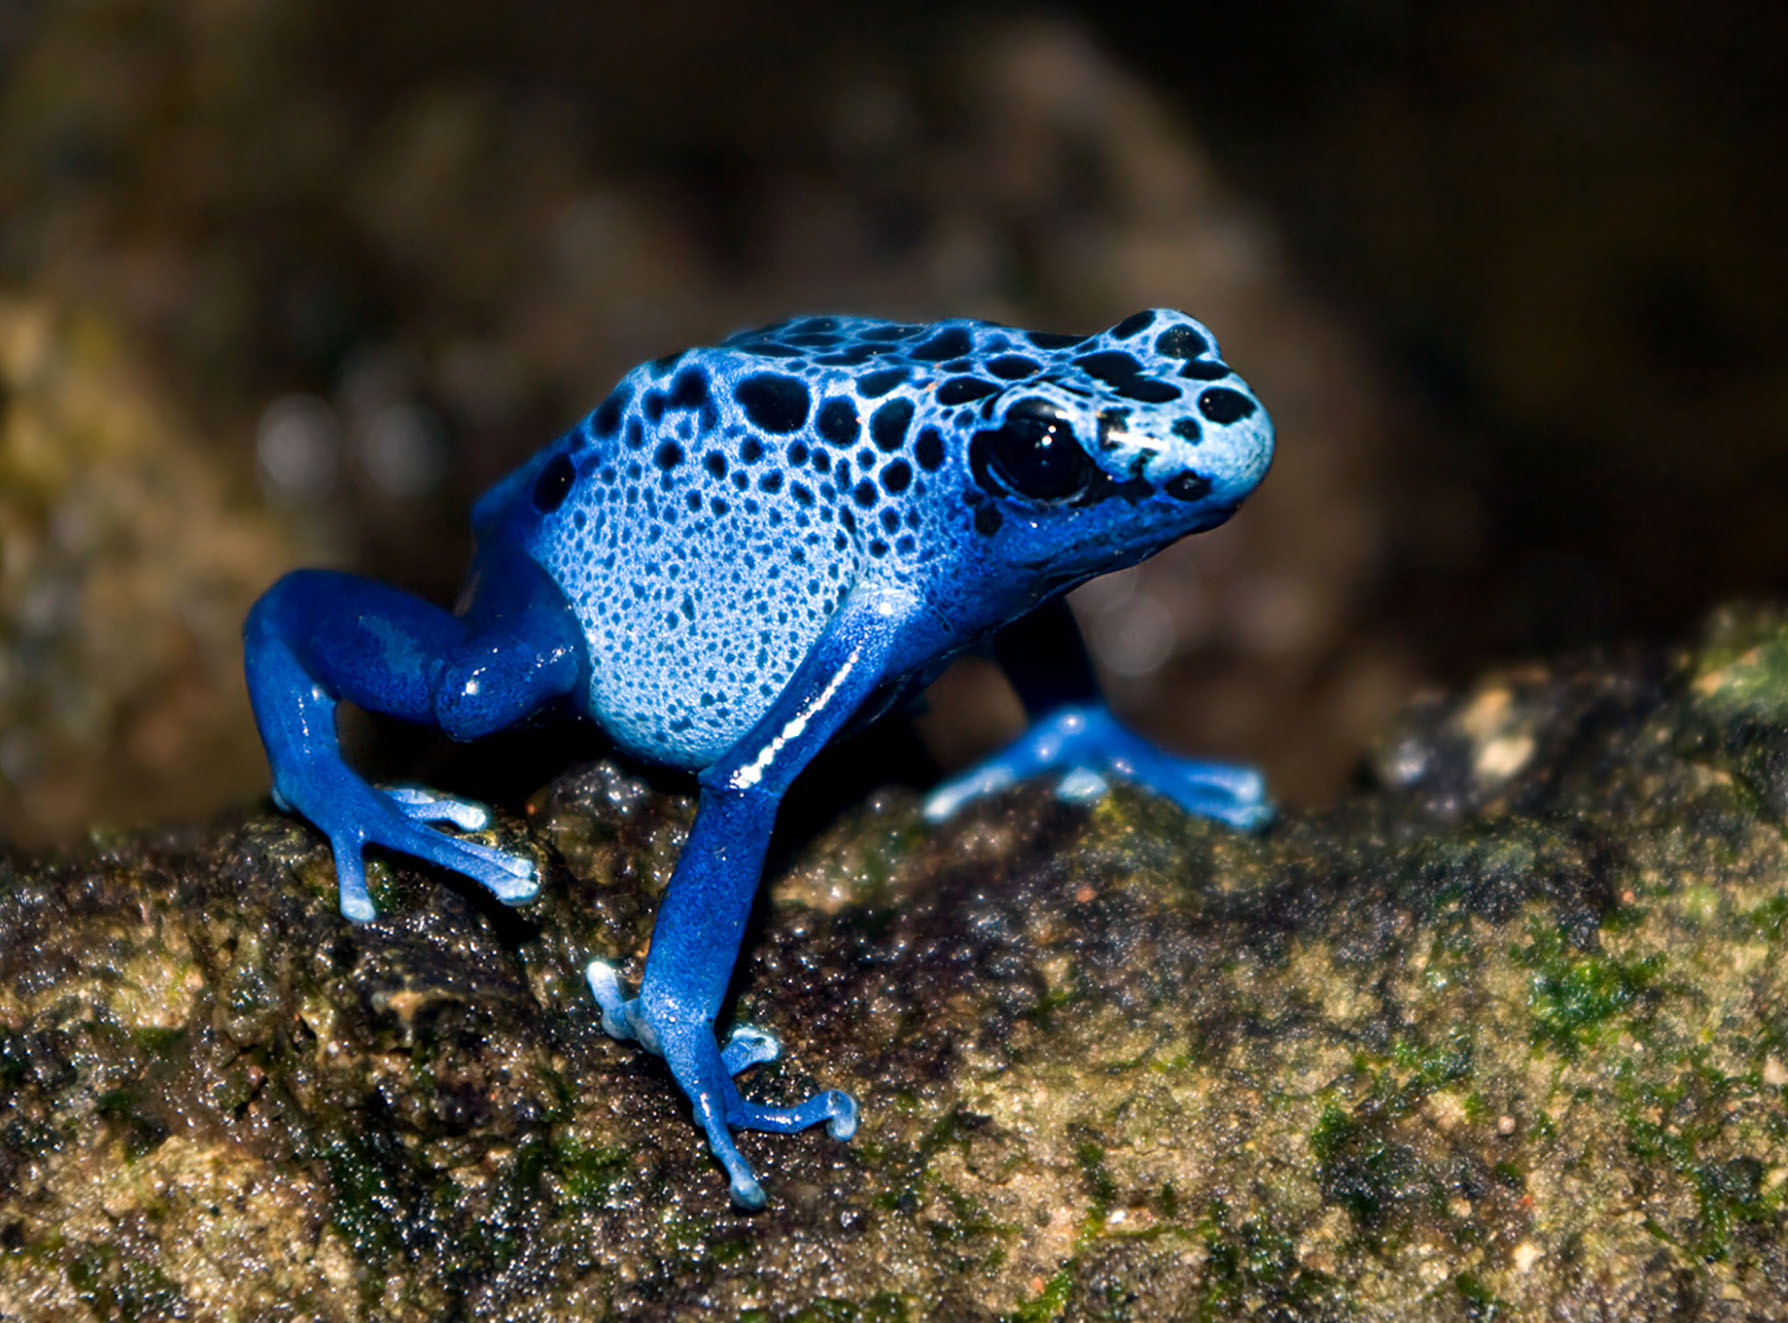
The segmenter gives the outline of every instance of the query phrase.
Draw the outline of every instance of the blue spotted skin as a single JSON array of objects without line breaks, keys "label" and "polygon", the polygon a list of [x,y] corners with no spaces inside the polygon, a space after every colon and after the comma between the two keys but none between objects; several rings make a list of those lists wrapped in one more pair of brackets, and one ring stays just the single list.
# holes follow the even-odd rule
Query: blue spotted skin
[{"label": "blue spotted skin", "polygon": [[[1259,826],[1271,813],[1257,772],[1169,756],[1119,725],[1102,703],[1060,594],[1227,518],[1266,473],[1273,447],[1269,418],[1201,325],[1177,312],[1154,309],[1089,338],[1035,333],[964,319],[916,326],[840,316],[796,319],[635,368],[590,416],[485,495],[472,512],[478,546],[467,591],[454,614],[368,579],[311,570],[287,575],[260,600],[245,626],[248,683],[281,805],[306,816],[330,837],[346,917],[372,918],[361,855],[369,844],[417,856],[475,879],[508,904],[529,900],[538,884],[529,862],[468,837],[490,821],[483,806],[417,786],[371,788],[342,762],[333,724],[340,700],[476,738],[558,703],[584,712],[633,753],[697,772],[699,812],[662,904],[636,997],[602,960],[586,971],[608,1032],[664,1055],[743,1208],[761,1206],[765,1196],[731,1136],[739,1128],[789,1132],[824,1121],[838,1139],[855,1131],[855,1102],[834,1090],[787,1109],[744,1102],[731,1076],[779,1050],[769,1034],[738,1028],[723,1049],[714,1035],[778,804],[792,779],[831,736],[918,689],[960,650],[991,639],[1033,721],[1014,745],[932,793],[925,810],[933,820],[1022,776],[1050,774],[1066,798],[1094,798],[1118,775],[1239,828]],[[1036,664],[1047,653],[1065,661],[1052,676]]]}]

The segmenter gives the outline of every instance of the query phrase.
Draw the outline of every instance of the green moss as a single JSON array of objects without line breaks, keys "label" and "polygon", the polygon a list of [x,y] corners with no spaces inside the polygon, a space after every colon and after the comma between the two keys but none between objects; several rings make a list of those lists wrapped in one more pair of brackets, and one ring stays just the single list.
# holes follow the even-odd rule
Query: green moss
[{"label": "green moss", "polygon": [[1529,923],[1530,943],[1511,949],[1512,958],[1532,972],[1529,988],[1529,1010],[1533,1020],[1530,1039],[1535,1045],[1548,1047],[1573,1060],[1585,1048],[1600,1044],[1654,1005],[1663,988],[1664,957],[1658,953],[1628,961],[1607,953],[1573,950],[1558,924],[1536,915]]},{"label": "green moss", "polygon": [[1105,1163],[1105,1151],[1102,1145],[1094,1140],[1082,1137],[1076,1145],[1075,1155],[1091,1204],[1088,1217],[1088,1232],[1095,1232],[1102,1228],[1116,1197],[1117,1186]]},{"label": "green moss", "polygon": [[1350,1113],[1333,1102],[1326,1104],[1309,1138],[1309,1147],[1320,1162],[1328,1162],[1335,1156],[1357,1128]]},{"label": "green moss", "polygon": [[1161,1218],[1170,1220],[1178,1217],[1180,1209],[1180,1201],[1172,1181],[1164,1183],[1155,1200],[1155,1210]]},{"label": "green moss", "polygon": [[1400,1228],[1416,1210],[1443,1203],[1444,1183],[1423,1164],[1413,1148],[1392,1138],[1388,1130],[1394,1118],[1379,1102],[1371,1101],[1352,1113],[1333,1103],[1327,1104],[1308,1141],[1319,1164],[1319,1178],[1325,1201],[1343,1207],[1370,1244],[1381,1245],[1388,1234]]},{"label": "green moss", "polygon": [[[912,1315],[905,1301],[892,1293],[878,1293],[863,1301],[831,1297],[818,1297],[787,1317],[788,1323],[906,1323]],[[768,1318],[764,1312],[753,1310],[740,1315],[741,1323],[753,1318]]]},{"label": "green moss", "polygon": [[1476,1274],[1464,1271],[1454,1278],[1453,1285],[1464,1307],[1466,1318],[1477,1323],[1497,1323],[1501,1320],[1515,1318],[1515,1311],[1510,1303],[1496,1296]]},{"label": "green moss", "polygon": [[76,1295],[97,1318],[127,1323],[189,1316],[182,1291],[155,1265],[121,1253],[114,1245],[94,1243],[81,1249],[67,1265],[67,1278]]},{"label": "green moss", "polygon": [[579,1205],[594,1206],[605,1202],[617,1184],[623,1180],[631,1165],[628,1153],[617,1147],[593,1143],[573,1137],[559,1137],[553,1142],[550,1168],[558,1177],[570,1199]]},{"label": "green moss", "polygon": [[957,1257],[962,1270],[973,1270],[993,1274],[1009,1257],[1008,1243],[1016,1237],[1015,1229],[994,1220],[980,1202],[949,1186],[940,1184],[931,1205],[933,1212],[948,1209],[948,1216],[929,1216],[921,1222],[934,1247]]},{"label": "green moss", "polygon": [[1372,1070],[1374,1092],[1389,1119],[1399,1119],[1413,1110],[1432,1092],[1470,1078],[1473,1066],[1472,1044],[1466,1030],[1457,1027],[1442,1042],[1421,1042],[1400,1036],[1393,1044],[1390,1055],[1389,1069]]},{"label": "green moss", "polygon": [[1772,897],[1745,915],[1746,920],[1755,927],[1759,935],[1772,944],[1781,941],[1784,925],[1788,920],[1788,892],[1782,892]]},{"label": "green moss", "polygon": [[1780,1222],[1781,1204],[1779,1197],[1766,1197],[1763,1192],[1764,1164],[1748,1154],[1735,1157],[1698,1163],[1691,1174],[1696,1196],[1700,1232],[1694,1249],[1706,1261],[1723,1261],[1730,1256],[1732,1235],[1742,1226]]},{"label": "green moss", "polygon": [[403,1231],[395,1215],[390,1167],[392,1154],[382,1152],[373,1133],[344,1133],[333,1136],[318,1155],[328,1173],[334,1196],[329,1205],[332,1224],[359,1261],[377,1267],[402,1252]]},{"label": "green moss", "polygon": [[135,1087],[110,1089],[97,1100],[97,1113],[122,1127],[126,1158],[135,1160],[154,1150],[168,1138],[170,1131],[162,1120],[145,1109]]},{"label": "green moss", "polygon": [[1062,1268],[1049,1279],[1037,1296],[1003,1317],[1002,1323],[1045,1323],[1063,1315],[1072,1287],[1071,1265]]},{"label": "green moss", "polygon": [[1200,1219],[1196,1230],[1208,1253],[1202,1277],[1203,1294],[1196,1306],[1199,1320],[1221,1320],[1246,1314],[1288,1318],[1326,1316],[1339,1304],[1335,1283],[1325,1275],[1304,1269],[1298,1259],[1297,1237],[1271,1217],[1251,1217],[1233,1225],[1227,1204],[1215,1200]]},{"label": "green moss", "polygon": [[[1635,1158],[1684,1182],[1695,1193],[1696,1217],[1687,1231],[1688,1247],[1705,1262],[1725,1262],[1731,1255],[1734,1235],[1743,1227],[1770,1226],[1774,1235],[1788,1222],[1788,1186],[1778,1184],[1765,1189],[1766,1161],[1752,1154],[1732,1151],[1744,1138],[1733,1131],[1732,1111],[1759,1091],[1754,1080],[1724,1074],[1709,1063],[1707,1049],[1699,1046],[1670,1064],[1669,1080],[1660,1083],[1624,1062],[1616,1076],[1627,1146]],[[1768,1140],[1779,1147],[1781,1135],[1770,1132]],[[1771,1111],[1772,1121],[1779,1122],[1779,1112]]]},{"label": "green moss", "polygon": [[29,1042],[22,1036],[0,1030],[0,1090],[10,1092],[18,1088],[29,1076],[31,1071]]},{"label": "green moss", "polygon": [[1701,706],[1716,717],[1774,723],[1788,720],[1788,632],[1776,627],[1754,631],[1739,631],[1710,645],[1699,657],[1692,688]]},{"label": "green moss", "polygon": [[152,1058],[159,1058],[169,1056],[187,1035],[184,1027],[168,1028],[145,1026],[130,1030],[131,1039],[144,1053]]}]

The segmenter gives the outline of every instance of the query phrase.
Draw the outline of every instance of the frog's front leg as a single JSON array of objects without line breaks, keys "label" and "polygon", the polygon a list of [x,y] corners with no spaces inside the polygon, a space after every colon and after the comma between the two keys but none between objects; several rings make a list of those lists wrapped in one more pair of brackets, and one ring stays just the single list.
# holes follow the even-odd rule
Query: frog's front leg
[{"label": "frog's front leg", "polygon": [[352,771],[341,758],[335,724],[337,703],[347,700],[371,711],[438,725],[451,736],[468,739],[511,724],[549,698],[573,688],[580,673],[581,644],[556,591],[538,569],[515,557],[490,560],[481,568],[486,604],[461,617],[370,579],[326,571],[298,571],[283,578],[258,601],[245,626],[245,661],[250,698],[273,772],[275,802],[306,817],[328,836],[334,854],[342,914],[363,922],[376,914],[365,885],[362,851],[372,844],[415,856],[474,879],[507,904],[530,900],[539,885],[531,862],[500,850],[445,834],[429,824],[448,823],[465,831],[483,828],[490,817],[483,805],[416,786],[377,790]]},{"label": "frog's front leg", "polygon": [[914,607],[904,595],[862,588],[849,596],[773,707],[724,758],[701,773],[697,815],[657,916],[639,994],[627,1000],[613,967],[598,959],[586,971],[607,1031],[663,1056],[726,1172],[735,1204],[750,1210],[764,1206],[764,1193],[731,1136],[734,1129],[790,1133],[825,1121],[833,1138],[847,1139],[856,1131],[857,1105],[846,1093],[826,1090],[791,1108],[745,1102],[730,1076],[777,1054],[776,1040],[759,1029],[739,1028],[722,1051],[713,1031],[744,933],[779,801],[796,774],[884,680],[900,671],[900,634]]},{"label": "frog's front leg", "polygon": [[1251,767],[1181,757],[1164,751],[1119,723],[1102,700],[1090,662],[1066,602],[1057,597],[995,636],[995,653],[1023,702],[1030,724],[1018,739],[967,771],[937,786],[924,802],[925,817],[940,822],[970,800],[993,793],[1021,779],[1048,774],[1057,777],[1057,793],[1066,800],[1087,801],[1099,798],[1108,790],[1107,774],[1116,775],[1173,800],[1187,811],[1246,831],[1262,826],[1274,816],[1262,775]]}]

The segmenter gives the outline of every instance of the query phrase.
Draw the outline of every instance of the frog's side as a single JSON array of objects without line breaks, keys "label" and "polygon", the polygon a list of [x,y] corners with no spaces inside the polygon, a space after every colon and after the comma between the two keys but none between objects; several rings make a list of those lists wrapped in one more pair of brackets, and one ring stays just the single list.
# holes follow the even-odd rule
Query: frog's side
[{"label": "frog's side", "polygon": [[[1021,776],[1051,770],[1066,794],[1098,794],[1109,771],[1141,782],[1195,811],[1246,828],[1271,816],[1255,772],[1168,756],[1116,724],[1101,703],[1059,594],[1090,576],[1127,565],[1228,517],[1265,474],[1273,448],[1269,418],[1196,321],[1159,309],[1087,338],[1024,332],[967,319],[917,326],[843,317],[802,318],[637,367],[589,417],[488,493],[472,513],[479,548],[456,614],[364,578],[312,570],[287,575],[258,602],[246,625],[248,682],[281,805],[304,814],[330,837],[346,917],[372,918],[361,854],[371,844],[415,855],[475,879],[508,904],[530,899],[538,882],[528,862],[429,824],[479,830],[489,819],[483,806],[417,787],[371,788],[341,761],[333,721],[341,699],[472,739],[567,700],[636,754],[699,771],[699,812],[661,906],[637,998],[626,999],[610,966],[593,961],[588,976],[608,1031],[664,1055],[744,1207],[764,1200],[730,1130],[794,1131],[824,1121],[839,1139],[855,1131],[856,1104],[836,1090],[789,1109],[744,1103],[730,1077],[778,1051],[768,1034],[739,1028],[722,1050],[714,1032],[782,792],[829,737],[927,681],[955,651],[991,637],[1033,721],[1012,748],[933,793],[928,817]],[[1070,674],[1047,677],[1027,666],[1040,628],[1072,648]]]}]

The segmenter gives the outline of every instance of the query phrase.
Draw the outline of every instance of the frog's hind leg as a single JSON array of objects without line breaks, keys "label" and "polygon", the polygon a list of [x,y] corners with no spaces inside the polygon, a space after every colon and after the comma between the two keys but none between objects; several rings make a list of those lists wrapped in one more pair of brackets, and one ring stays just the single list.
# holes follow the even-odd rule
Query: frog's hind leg
[{"label": "frog's hind leg", "polygon": [[969,770],[933,788],[922,809],[930,821],[943,821],[965,804],[1031,776],[1052,775],[1060,798],[1076,802],[1096,801],[1108,791],[1110,775],[1125,779],[1176,802],[1186,811],[1245,831],[1261,827],[1275,816],[1261,773],[1250,767],[1185,758],[1165,751],[1123,726],[1105,705],[1067,604],[1058,597],[995,636],[995,652],[1025,706],[1031,724],[1016,740]]},{"label": "frog's hind leg", "polygon": [[[336,707],[342,699],[387,715],[441,724],[453,735],[476,734],[478,720],[494,727],[526,714],[563,675],[564,664],[543,683],[524,667],[504,666],[506,637],[489,629],[476,633],[466,621],[401,591],[353,575],[301,570],[282,579],[255,605],[244,630],[248,688],[273,772],[275,802],[308,818],[328,836],[335,856],[342,914],[358,922],[376,913],[365,886],[363,850],[371,844],[418,857],[477,881],[505,903],[520,903],[534,896],[538,883],[532,862],[481,843],[447,835],[430,824],[445,823],[463,830],[479,830],[489,823],[488,809],[468,800],[413,786],[382,791],[369,786],[342,760],[335,728]],[[469,708],[464,691],[482,688],[496,696],[479,709]],[[465,684],[466,673],[485,684]]]}]

